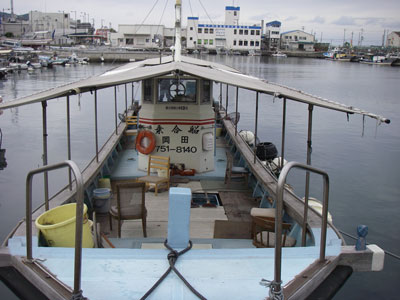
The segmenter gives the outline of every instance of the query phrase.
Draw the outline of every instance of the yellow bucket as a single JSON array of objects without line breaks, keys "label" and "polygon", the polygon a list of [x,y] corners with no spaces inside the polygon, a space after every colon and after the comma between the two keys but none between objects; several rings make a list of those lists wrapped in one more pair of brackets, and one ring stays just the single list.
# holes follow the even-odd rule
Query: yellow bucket
[{"label": "yellow bucket", "polygon": [[[72,203],[70,204],[62,205],[45,212],[38,217],[35,222],[36,227],[40,230],[49,246],[54,247],[74,247],[75,243],[76,203]],[[91,232],[91,227],[93,223],[87,218],[87,206],[84,204],[84,213],[82,247],[87,248],[93,248],[94,244]]]},{"label": "yellow bucket", "polygon": [[100,178],[98,181],[98,187],[101,188],[107,188],[111,189],[111,183],[109,178]]},{"label": "yellow bucket", "polygon": [[217,127],[216,130],[216,137],[220,137],[222,132],[222,128],[221,127]]}]

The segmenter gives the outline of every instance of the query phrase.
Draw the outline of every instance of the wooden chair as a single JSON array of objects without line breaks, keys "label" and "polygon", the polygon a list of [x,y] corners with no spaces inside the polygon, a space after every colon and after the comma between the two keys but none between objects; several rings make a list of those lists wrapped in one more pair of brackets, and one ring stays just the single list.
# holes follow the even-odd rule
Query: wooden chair
[{"label": "wooden chair", "polygon": [[[170,158],[168,157],[157,156],[149,155],[148,159],[148,163],[147,176],[139,177],[137,181],[146,183],[147,189],[152,183],[155,187],[155,196],[157,196],[160,186],[166,186],[167,190],[169,190],[170,184]],[[151,172],[157,172],[157,174],[151,174]],[[163,172],[165,174],[159,174]]]},{"label": "wooden chair", "polygon": [[247,186],[248,178],[249,171],[246,168],[242,167],[234,166],[233,163],[233,157],[231,153],[226,151],[227,163],[225,175],[225,179],[224,184],[229,184],[231,180],[231,178],[244,178],[245,182],[246,187]]},{"label": "wooden chair", "polygon": [[[275,231],[275,220],[271,218],[265,217],[266,218],[260,217],[252,217],[252,231],[253,245],[259,248],[267,248],[275,246],[275,240],[276,236]],[[282,223],[282,247],[293,247],[296,243],[296,239],[295,239],[286,235],[289,230],[290,232],[291,224],[287,223]]]},{"label": "wooden chair", "polygon": [[138,131],[137,127],[138,125],[138,123],[137,116],[126,116],[125,120],[126,124],[126,126],[124,134],[126,136],[136,136]]},{"label": "wooden chair", "polygon": [[116,206],[111,206],[109,213],[110,228],[112,231],[112,218],[117,219],[118,223],[118,237],[121,238],[121,226],[123,220],[129,220],[142,219],[143,235],[147,237],[146,227],[146,223],[147,211],[145,205],[145,191],[146,187],[144,183],[140,182],[135,182],[133,183],[121,183],[116,185],[117,193],[117,201]]}]

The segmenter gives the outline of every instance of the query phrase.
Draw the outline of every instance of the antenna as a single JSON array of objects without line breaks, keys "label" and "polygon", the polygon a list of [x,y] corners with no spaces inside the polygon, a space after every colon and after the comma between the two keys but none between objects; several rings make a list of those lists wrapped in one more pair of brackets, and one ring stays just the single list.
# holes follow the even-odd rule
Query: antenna
[{"label": "antenna", "polygon": [[174,60],[177,62],[181,61],[181,0],[176,0],[175,11],[175,45]]}]

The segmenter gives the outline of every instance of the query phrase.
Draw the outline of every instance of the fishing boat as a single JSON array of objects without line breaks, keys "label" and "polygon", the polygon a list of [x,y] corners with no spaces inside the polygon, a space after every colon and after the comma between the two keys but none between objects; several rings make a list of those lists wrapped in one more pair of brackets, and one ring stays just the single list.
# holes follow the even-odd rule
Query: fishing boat
[{"label": "fishing boat", "polygon": [[[304,92],[241,73],[230,67],[181,55],[180,43],[176,42],[172,56],[133,62],[87,79],[0,104],[2,110],[41,102],[43,111],[43,167],[30,171],[27,176],[26,216],[10,233],[0,249],[2,280],[24,299],[263,299],[280,299],[331,298],[353,271],[381,271],[384,263],[384,252],[376,245],[365,245],[366,226],[359,226],[359,239],[356,245],[347,245],[334,224],[334,216],[329,217],[329,174],[311,164],[312,122],[313,108],[317,107],[374,118],[381,123],[391,123],[387,118],[366,111],[311,95]],[[276,146],[268,142],[258,142],[257,132],[259,100],[261,94],[269,95],[282,102],[284,110],[282,124],[286,124],[286,101],[295,101],[307,104],[309,118],[307,163],[285,162],[284,151],[285,130],[282,131],[282,147],[278,158]],[[71,96],[92,92],[95,105],[94,117],[96,136],[94,157],[83,171],[71,160],[70,118],[69,105]],[[47,165],[47,105],[64,96],[67,104],[67,160],[53,165]],[[308,192],[310,172],[323,177],[324,192],[322,201],[313,200],[307,192],[302,200],[285,181],[292,168],[305,171]],[[114,90],[115,110],[110,112],[115,120],[115,128],[103,146],[98,143],[98,94],[104,89]],[[239,99],[239,89],[255,91],[255,132],[242,134],[238,129],[239,118],[238,103],[246,103],[246,99]],[[128,105],[127,95],[121,113],[117,106],[117,86],[136,84],[141,92],[140,103],[134,102]],[[48,179],[52,170],[68,168],[65,187],[53,196],[49,195]],[[32,179],[43,174],[45,183],[43,205],[32,211]],[[176,23],[176,41],[181,41],[181,4],[179,0],[175,4]],[[220,91],[220,101],[214,101],[212,96]],[[236,95],[229,95],[229,87],[235,87]],[[233,100],[236,110],[227,111]]]},{"label": "fishing boat", "polygon": [[276,57],[286,57],[288,56],[284,53],[278,51],[278,52],[271,54],[271,56]]}]

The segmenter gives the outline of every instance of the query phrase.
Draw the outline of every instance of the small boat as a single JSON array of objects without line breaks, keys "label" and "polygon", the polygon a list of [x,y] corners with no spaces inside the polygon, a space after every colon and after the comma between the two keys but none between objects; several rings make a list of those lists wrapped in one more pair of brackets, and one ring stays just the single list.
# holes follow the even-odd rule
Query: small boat
[{"label": "small boat", "polygon": [[[98,136],[97,101],[102,89],[115,92],[115,110],[106,111],[115,121],[115,126],[102,146],[96,138],[94,156],[82,171],[68,156],[68,160],[33,170],[27,174],[25,218],[11,231],[0,249],[1,267],[19,271],[19,282],[9,281],[14,289],[25,283],[48,299],[125,299],[129,298],[178,299],[264,299],[269,296],[273,299],[306,299],[317,289],[326,293],[327,299],[340,288],[353,271],[378,271],[383,269],[384,253],[377,245],[365,245],[366,227],[360,227],[358,245],[346,245],[342,236],[334,224],[335,216],[329,217],[329,174],[311,164],[312,122],[312,108],[327,109],[346,114],[357,114],[375,119],[380,123],[391,123],[385,117],[242,73],[228,66],[181,55],[181,4],[179,0],[175,4],[176,22],[176,41],[173,55],[129,63],[96,76],[0,104],[0,110],[36,103],[43,103],[43,161],[47,161],[47,129],[46,106],[65,97],[69,108],[69,96],[84,93],[92,93],[96,104],[94,114],[96,137]],[[307,163],[285,162],[283,146],[279,158],[277,148],[270,142],[258,142],[257,129],[254,134],[238,132],[239,115],[238,102],[246,105],[248,98],[239,99],[239,89],[250,90],[255,98],[255,120],[257,120],[260,93],[279,99],[285,110],[287,100],[308,104],[309,125]],[[32,213],[32,181],[34,176],[67,167],[71,172],[65,183],[65,187],[53,196],[45,196],[44,203]],[[286,182],[286,178],[293,168],[322,176],[324,195],[322,201],[315,201],[307,194],[303,201]],[[117,110],[117,86],[128,84],[137,84],[141,90],[141,101]],[[222,94],[226,88],[226,101],[213,101],[214,92]],[[86,143],[85,135],[74,134],[74,141]],[[229,85],[236,88],[236,96],[229,94]],[[70,132],[69,111],[67,107],[67,131]],[[229,111],[232,101],[236,102],[235,111]],[[71,139],[68,133],[66,145],[70,145]],[[139,221],[123,222],[133,218]]]},{"label": "small boat", "polygon": [[284,53],[280,52],[275,52],[277,53],[274,53],[270,56],[277,57],[286,57],[288,56]]}]

